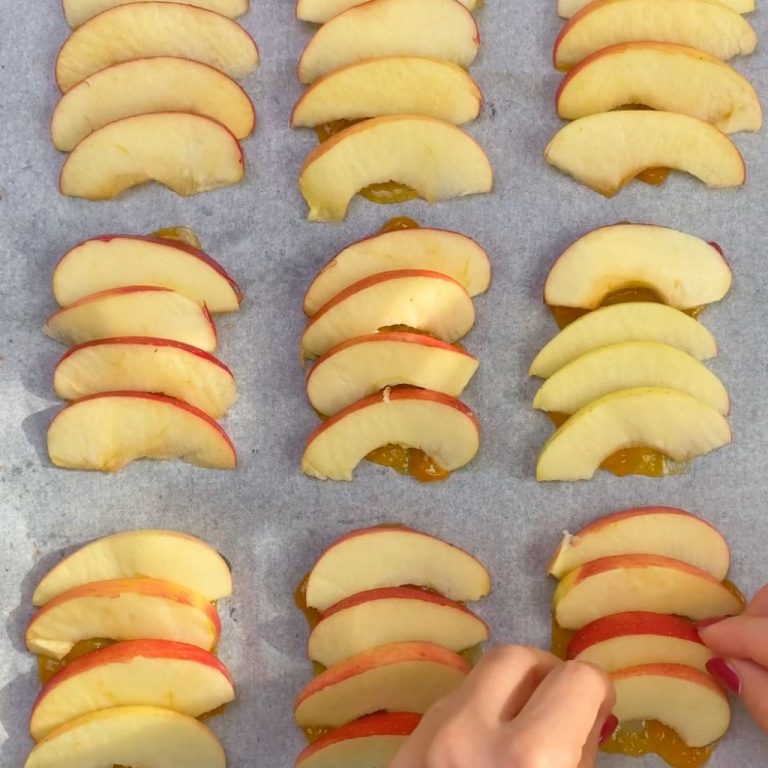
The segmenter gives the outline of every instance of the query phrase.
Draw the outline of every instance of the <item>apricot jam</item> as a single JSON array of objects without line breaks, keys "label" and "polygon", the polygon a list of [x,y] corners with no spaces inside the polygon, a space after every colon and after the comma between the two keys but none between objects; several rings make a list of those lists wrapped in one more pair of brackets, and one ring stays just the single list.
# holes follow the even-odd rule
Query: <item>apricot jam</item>
[{"label": "apricot jam", "polygon": [[671,169],[662,167],[646,169],[635,176],[636,179],[644,183],[654,186],[660,186],[666,181],[670,174]]},{"label": "apricot jam", "polygon": [[199,238],[196,232],[190,228],[183,226],[173,226],[159,229],[151,233],[152,236],[163,239],[177,241],[200,250],[202,246]]},{"label": "apricot jam", "polygon": [[379,231],[379,234],[383,234],[389,232],[421,228],[419,223],[413,219],[408,217],[395,217],[386,222]]},{"label": "apricot jam", "polygon": [[366,456],[367,461],[391,468],[400,474],[413,476],[418,482],[427,483],[445,480],[451,473],[438,465],[432,458],[428,456],[420,449],[408,448],[398,445],[389,445],[374,450]]},{"label": "apricot jam", "polygon": [[58,660],[42,657],[38,657],[38,676],[41,683],[45,684],[59,671],[70,663],[93,651],[112,645],[114,641],[106,639],[94,639],[90,640],[79,641],[67,655],[63,659]]}]

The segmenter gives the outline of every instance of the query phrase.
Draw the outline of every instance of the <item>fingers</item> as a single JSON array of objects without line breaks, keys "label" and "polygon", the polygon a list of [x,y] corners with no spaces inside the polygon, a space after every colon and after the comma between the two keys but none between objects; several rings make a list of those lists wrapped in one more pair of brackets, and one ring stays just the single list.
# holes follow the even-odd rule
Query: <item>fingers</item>
[{"label": "fingers", "polygon": [[753,718],[764,731],[768,732],[768,670],[752,662],[739,659],[727,659],[727,664],[735,678],[731,676],[728,680],[727,672],[724,680],[723,670],[716,671],[715,676],[727,685],[732,690],[739,687],[741,700]]},{"label": "fingers", "polygon": [[763,666],[768,668],[768,618],[749,614],[727,619],[707,627],[699,629],[699,634],[703,642],[717,655],[751,660]]},{"label": "fingers", "polygon": [[768,585],[765,585],[754,597],[747,606],[746,613],[750,615],[754,615],[768,617]]}]

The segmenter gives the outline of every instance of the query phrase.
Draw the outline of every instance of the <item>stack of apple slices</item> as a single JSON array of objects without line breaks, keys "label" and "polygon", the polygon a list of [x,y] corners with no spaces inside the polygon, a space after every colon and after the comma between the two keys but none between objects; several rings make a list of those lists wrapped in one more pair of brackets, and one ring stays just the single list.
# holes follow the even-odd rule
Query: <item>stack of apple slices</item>
[{"label": "stack of apple slices", "polygon": [[460,684],[472,665],[459,653],[480,645],[489,638],[488,626],[461,603],[482,599],[490,591],[490,577],[483,565],[470,554],[433,536],[404,527],[380,526],[351,532],[334,543],[322,554],[306,580],[306,606],[318,615],[307,645],[310,659],[326,668],[297,697],[294,714],[300,727],[324,734],[297,757],[296,768],[356,768],[371,765],[387,765],[430,706]]},{"label": "stack of apple slices", "polygon": [[421,450],[438,466],[428,476],[435,478],[471,462],[479,447],[478,425],[472,412],[458,398],[478,368],[478,359],[454,344],[472,328],[476,316],[472,297],[488,289],[491,268],[485,251],[469,237],[443,230],[418,227],[384,232],[348,246],[321,270],[305,295],[304,310],[310,317],[301,340],[302,358],[317,358],[307,376],[307,395],[314,408],[327,418],[309,437],[301,464],[304,473],[322,479],[351,480],[356,465],[375,449],[391,445]]},{"label": "stack of apple slices", "polygon": [[190,766],[194,768],[224,768],[226,761],[223,749],[213,732],[195,718],[223,707],[235,697],[232,679],[225,665],[211,653],[219,639],[220,621],[214,602],[232,594],[232,579],[227,563],[212,547],[194,537],[172,531],[140,530],[108,536],[88,544],[63,560],[42,579],[32,599],[39,608],[28,626],[25,645],[55,672],[45,683],[33,706],[29,731],[36,742],[25,768],[56,768],[87,765],[158,766]]},{"label": "stack of apple slices", "polygon": [[431,202],[491,191],[493,172],[484,151],[457,126],[476,119],[483,103],[481,90],[465,69],[476,57],[480,42],[478,29],[471,12],[476,0],[419,0],[418,4],[407,0],[298,0],[297,15],[301,19],[322,24],[301,55],[298,68],[300,82],[312,85],[296,104],[290,123],[296,127],[314,127],[328,139],[309,154],[301,170],[299,186],[309,208],[310,221],[343,221],[352,197],[373,185],[395,182],[407,188],[389,188],[386,202],[398,202],[417,195]]},{"label": "stack of apple slices", "polygon": [[78,469],[116,470],[138,458],[183,458],[198,466],[227,469],[236,467],[236,453],[231,441],[215,420],[225,414],[237,395],[231,371],[210,353],[216,349],[217,335],[211,312],[236,312],[243,297],[238,286],[219,264],[196,247],[167,237],[116,235],[88,239],[66,252],[53,271],[53,293],[62,309],[50,317],[43,330],[54,339],[72,346],[55,367],[54,389],[61,398],[72,402],[55,416],[48,430],[48,453],[55,466]]},{"label": "stack of apple slices", "polygon": [[743,158],[727,133],[759,130],[763,121],[760,101],[751,83],[725,61],[739,54],[750,54],[756,47],[756,33],[741,14],[754,10],[753,0],[565,0],[558,0],[559,15],[570,18],[555,41],[553,57],[556,68],[569,71],[558,91],[556,101],[559,117],[574,121],[559,131],[544,152],[549,163],[601,194],[611,196],[633,177],[660,184],[670,169],[688,172],[711,187],[734,187],[745,183],[746,171]]},{"label": "stack of apple slices", "polygon": [[[546,379],[533,400],[535,408],[551,413],[560,426],[543,448],[536,467],[538,481],[590,479],[603,462],[628,449],[649,449],[659,454],[660,467],[651,474],[667,474],[666,458],[683,463],[731,442],[728,394],[720,380],[699,361],[714,357],[718,351],[712,335],[690,315],[725,296],[731,286],[731,272],[717,245],[659,225],[618,224],[595,229],[568,247],[557,260],[547,278],[543,300],[557,311],[582,314],[543,348],[531,365],[530,374]],[[630,465],[622,474],[636,472]]]},{"label": "stack of apple slices", "polygon": [[51,133],[55,147],[69,153],[61,172],[60,189],[63,194],[93,200],[111,199],[134,186],[150,181],[160,182],[180,195],[189,195],[237,183],[243,177],[244,161],[240,140],[251,134],[256,120],[251,99],[233,78],[245,76],[259,64],[259,54],[253,38],[233,19],[247,11],[249,0],[216,0],[129,2],[122,0],[64,0],[65,17],[74,31],[61,48],[56,63],[56,80],[63,94],[52,116]]},{"label": "stack of apple slices", "polygon": [[620,721],[657,720],[676,731],[689,747],[704,747],[722,738],[730,723],[730,706],[722,689],[707,672],[706,666],[712,654],[701,642],[692,621],[738,614],[743,610],[743,600],[724,581],[731,558],[726,540],[713,526],[683,510],[659,507],[629,510],[599,519],[573,535],[567,534],[550,563],[548,572],[560,580],[554,598],[554,616],[559,627],[575,632],[568,645],[566,656],[599,665],[612,675],[618,697],[614,712]]}]

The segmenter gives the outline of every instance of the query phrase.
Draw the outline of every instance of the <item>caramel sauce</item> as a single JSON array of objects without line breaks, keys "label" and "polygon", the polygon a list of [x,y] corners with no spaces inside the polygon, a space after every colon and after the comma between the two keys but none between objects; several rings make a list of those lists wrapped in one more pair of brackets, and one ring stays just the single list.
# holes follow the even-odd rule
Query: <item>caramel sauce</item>
[{"label": "caramel sauce", "polygon": [[196,232],[190,228],[183,226],[173,226],[159,229],[151,233],[151,236],[168,240],[171,240],[180,242],[200,250],[202,246],[201,242]]},{"label": "caramel sauce", "polygon": [[672,169],[661,167],[645,169],[635,176],[636,179],[644,183],[654,186],[660,186],[666,181]]},{"label": "caramel sauce", "polygon": [[379,231],[379,234],[396,231],[421,228],[419,223],[413,219],[408,217],[395,217],[386,222]]},{"label": "caramel sauce", "polygon": [[38,676],[41,684],[45,684],[59,671],[70,663],[80,658],[93,651],[112,645],[115,641],[107,639],[92,639],[78,642],[69,653],[64,658],[57,660],[44,657],[38,657]]}]

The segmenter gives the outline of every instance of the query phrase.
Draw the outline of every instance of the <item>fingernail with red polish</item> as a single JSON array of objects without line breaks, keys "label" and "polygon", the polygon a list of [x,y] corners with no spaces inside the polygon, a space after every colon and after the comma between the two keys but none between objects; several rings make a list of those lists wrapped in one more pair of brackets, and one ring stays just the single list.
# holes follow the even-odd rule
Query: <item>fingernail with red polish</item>
[{"label": "fingernail with red polish", "polygon": [[736,671],[724,658],[718,657],[714,657],[707,662],[706,669],[714,678],[722,683],[736,695],[740,695],[742,686],[740,677]]},{"label": "fingernail with red polish", "polygon": [[716,617],[704,619],[696,622],[695,625],[696,629],[699,630],[705,629],[723,621],[730,617],[723,616],[719,616],[721,617]]},{"label": "fingernail with red polish", "polygon": [[619,721],[617,717],[611,714],[606,720],[600,732],[599,743],[601,745],[615,733],[619,725]]}]

